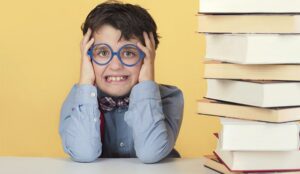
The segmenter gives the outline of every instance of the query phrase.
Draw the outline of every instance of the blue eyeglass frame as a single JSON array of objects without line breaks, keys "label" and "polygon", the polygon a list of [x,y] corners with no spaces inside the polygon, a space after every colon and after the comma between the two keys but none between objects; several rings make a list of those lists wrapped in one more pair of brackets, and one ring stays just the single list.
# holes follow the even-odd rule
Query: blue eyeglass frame
[{"label": "blue eyeglass frame", "polygon": [[[114,52],[113,50],[108,44],[104,43],[94,44],[88,51],[88,54],[92,60],[94,62],[98,65],[103,66],[109,64],[115,55],[116,55],[119,60],[120,61],[122,65],[129,67],[132,67],[139,63],[143,58],[144,60],[145,54],[145,53],[139,49],[136,45],[132,44],[128,44],[124,45],[120,48],[119,49],[117,52]],[[134,64],[130,65],[123,62],[120,55],[120,51],[125,47],[127,46],[132,46],[136,48],[137,48],[139,55],[139,60]],[[111,58],[106,62],[108,63],[102,63],[104,64],[97,62],[94,58],[93,53],[93,49],[96,48],[94,47],[99,45],[103,45],[107,46],[110,50],[112,54],[111,53]]]}]

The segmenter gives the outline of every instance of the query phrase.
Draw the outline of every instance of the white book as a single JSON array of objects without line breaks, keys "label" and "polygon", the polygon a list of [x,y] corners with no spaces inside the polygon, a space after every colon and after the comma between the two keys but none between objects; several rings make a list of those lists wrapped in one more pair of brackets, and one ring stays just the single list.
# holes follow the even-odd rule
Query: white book
[{"label": "white book", "polygon": [[288,64],[280,65],[276,64],[270,65],[247,65],[227,63],[215,61],[207,61],[204,65],[204,78],[223,79],[236,79],[259,80],[268,80],[291,81],[300,81],[300,76],[294,74],[300,74],[300,64]]},{"label": "white book", "polygon": [[206,34],[206,50],[205,59],[211,60],[215,60],[240,64],[300,64],[300,35],[296,34],[288,34],[284,35],[278,34]]},{"label": "white book", "polygon": [[299,149],[299,125],[297,122],[285,123],[277,124],[279,123],[270,123],[254,121],[242,120],[233,119],[225,118],[221,118],[222,129],[219,135],[220,145],[222,150],[233,151],[291,151],[295,151]]},{"label": "white book", "polygon": [[263,34],[261,33],[269,34],[271,33],[276,34],[280,33],[291,34],[300,34],[300,15],[296,14],[290,15],[292,14],[288,14],[282,15],[283,14],[271,15],[262,14],[242,15],[231,14],[221,15],[207,15],[200,14],[198,17],[198,32],[203,33],[258,33]]},{"label": "white book", "polygon": [[269,172],[290,171],[300,171],[300,150],[294,151],[225,151],[220,148],[220,144],[219,142],[215,151],[215,155],[223,162],[225,166],[233,172]]},{"label": "white book", "polygon": [[295,82],[261,81],[243,81],[233,80],[207,79],[207,92],[206,97],[212,99],[253,106],[262,107],[275,107],[296,106],[300,106],[300,82]]},{"label": "white book", "polygon": [[199,7],[199,12],[202,13],[300,13],[300,1],[298,0],[200,0]]}]

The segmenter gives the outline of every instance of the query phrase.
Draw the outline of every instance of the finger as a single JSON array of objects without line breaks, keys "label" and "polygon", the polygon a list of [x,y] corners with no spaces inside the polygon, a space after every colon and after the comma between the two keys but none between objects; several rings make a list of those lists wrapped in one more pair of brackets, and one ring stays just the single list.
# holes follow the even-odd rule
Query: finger
[{"label": "finger", "polygon": [[152,31],[150,34],[150,38],[153,48],[154,50],[156,45],[155,41],[154,36]]},{"label": "finger", "polygon": [[147,33],[145,32],[143,32],[145,43],[147,48],[151,49],[152,47],[151,42]]},{"label": "finger", "polygon": [[149,49],[147,48],[139,42],[137,44],[138,48],[142,50],[146,55],[146,57],[149,57],[150,56]]},{"label": "finger", "polygon": [[85,48],[84,51],[86,55],[88,51],[93,44],[94,42],[94,38],[90,38],[92,39],[85,45]]},{"label": "finger", "polygon": [[87,32],[84,36],[82,44],[84,45],[89,41],[91,34],[91,29],[89,28]]}]

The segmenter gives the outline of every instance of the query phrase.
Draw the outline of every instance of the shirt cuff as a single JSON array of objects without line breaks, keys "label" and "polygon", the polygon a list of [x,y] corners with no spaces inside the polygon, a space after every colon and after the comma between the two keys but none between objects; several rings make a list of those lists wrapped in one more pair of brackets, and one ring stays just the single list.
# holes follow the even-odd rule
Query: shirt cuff
[{"label": "shirt cuff", "polygon": [[157,83],[151,80],[146,80],[148,81],[144,81],[137,84],[133,87],[130,96],[130,101],[133,102],[137,102],[144,99],[148,99],[161,100],[161,97],[159,87]]},{"label": "shirt cuff", "polygon": [[75,88],[78,90],[76,90],[75,101],[76,104],[98,104],[97,97],[97,89],[94,85],[86,84],[78,85],[80,84],[75,84]]}]

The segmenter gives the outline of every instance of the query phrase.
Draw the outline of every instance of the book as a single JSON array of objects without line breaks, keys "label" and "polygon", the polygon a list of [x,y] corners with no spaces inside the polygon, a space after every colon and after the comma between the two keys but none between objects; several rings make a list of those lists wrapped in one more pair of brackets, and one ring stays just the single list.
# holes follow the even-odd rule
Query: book
[{"label": "book", "polygon": [[217,0],[200,0],[199,7],[199,12],[202,13],[235,13],[300,13],[300,1],[298,0],[241,0],[221,0],[223,1]]},{"label": "book", "polygon": [[300,35],[286,34],[285,35],[279,34],[205,34],[206,42],[205,59],[210,60],[216,60],[226,62],[241,64],[300,64]]},{"label": "book", "polygon": [[220,148],[227,151],[295,151],[299,149],[299,129],[300,125],[296,122],[284,123],[279,124],[277,123],[269,123],[254,121],[245,120],[241,120],[226,118],[221,118],[222,129],[219,134]]},{"label": "book", "polygon": [[235,80],[213,79],[207,79],[207,89],[206,98],[230,102],[235,103],[248,105],[260,107],[275,107],[296,106],[300,106],[300,82],[290,82],[268,81],[243,81]]},{"label": "book", "polygon": [[[205,155],[204,158],[203,162],[205,169],[207,169],[206,171],[216,174],[243,174],[247,172],[235,172],[231,171],[227,168],[226,167],[215,155]],[[299,174],[299,172],[272,172],[272,174],[276,173],[281,174]],[[255,173],[251,173],[254,174],[256,174]],[[270,174],[269,172],[268,174]],[[256,173],[257,174],[257,171]]]},{"label": "book", "polygon": [[198,32],[203,33],[300,33],[300,15],[296,14],[274,15],[257,14],[249,15],[232,15],[228,14],[224,15],[206,15],[198,14]]},{"label": "book", "polygon": [[230,171],[235,172],[281,172],[296,171],[300,171],[300,150],[294,151],[225,151],[220,148],[220,144],[219,141],[217,147],[214,153],[218,158]]},{"label": "book", "polygon": [[300,107],[292,107],[270,108],[265,108],[242,105],[219,101],[204,99],[201,100],[197,101],[197,113],[199,114],[211,116],[223,117],[239,119],[246,120],[260,121],[274,123],[280,123],[298,121],[300,120]]},{"label": "book", "polygon": [[223,79],[233,79],[256,80],[270,80],[293,81],[300,81],[300,75],[296,75],[296,74],[300,74],[300,65],[293,65],[289,64],[279,65],[247,65],[227,63],[216,62],[218,61],[213,62],[209,61],[204,64],[204,78]]},{"label": "book", "polygon": [[228,174],[240,174],[243,172],[232,172],[227,169],[218,159],[215,155],[205,155],[204,158],[203,163],[204,167],[206,167],[219,173]]}]

